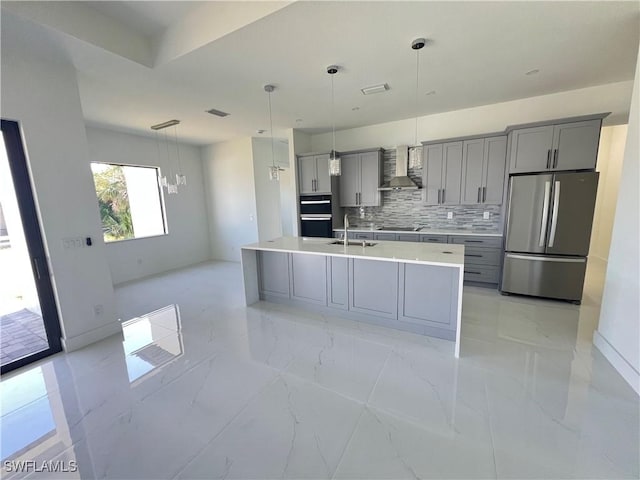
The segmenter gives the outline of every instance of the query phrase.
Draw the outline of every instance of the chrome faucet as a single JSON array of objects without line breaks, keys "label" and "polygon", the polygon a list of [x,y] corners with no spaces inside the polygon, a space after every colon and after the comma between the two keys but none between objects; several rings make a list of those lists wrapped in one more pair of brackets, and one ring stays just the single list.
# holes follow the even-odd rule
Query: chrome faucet
[{"label": "chrome faucet", "polygon": [[347,246],[348,244],[348,229],[349,225],[348,216],[346,213],[344,216],[344,245]]}]

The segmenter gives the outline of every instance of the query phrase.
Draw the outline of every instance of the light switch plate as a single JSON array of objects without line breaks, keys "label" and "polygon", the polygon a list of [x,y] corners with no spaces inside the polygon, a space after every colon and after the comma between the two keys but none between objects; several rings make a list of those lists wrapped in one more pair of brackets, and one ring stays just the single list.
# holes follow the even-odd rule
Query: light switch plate
[{"label": "light switch plate", "polygon": [[487,220],[490,219],[490,212],[485,211],[484,213],[483,211],[483,219]]},{"label": "light switch plate", "polygon": [[453,212],[447,212],[447,219],[453,219]]}]

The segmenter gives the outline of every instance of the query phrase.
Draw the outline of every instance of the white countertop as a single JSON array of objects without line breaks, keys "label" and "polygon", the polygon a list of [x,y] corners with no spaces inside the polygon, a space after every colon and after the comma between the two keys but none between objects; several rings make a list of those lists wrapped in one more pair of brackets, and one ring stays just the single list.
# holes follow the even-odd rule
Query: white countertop
[{"label": "white countertop", "polygon": [[331,245],[337,239],[329,238],[281,237],[276,239],[243,246],[241,249],[314,254],[329,256],[338,256],[405,263],[411,263],[462,268],[464,264],[464,245],[389,241],[372,241],[376,245],[367,247],[357,246]]},{"label": "white countertop", "polygon": [[[418,231],[406,230],[390,230],[386,229],[382,230],[374,227],[349,227],[348,231],[355,232],[364,232],[385,233],[408,234],[444,235],[454,235],[477,236],[503,237],[502,233],[498,232],[465,230],[457,229],[434,229],[424,228]],[[344,228],[335,227],[332,231],[344,231]]]}]

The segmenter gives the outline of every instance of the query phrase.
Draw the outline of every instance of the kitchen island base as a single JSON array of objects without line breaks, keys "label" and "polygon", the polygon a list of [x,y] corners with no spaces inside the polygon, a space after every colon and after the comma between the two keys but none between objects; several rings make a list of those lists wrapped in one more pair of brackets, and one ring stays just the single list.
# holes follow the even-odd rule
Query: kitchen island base
[{"label": "kitchen island base", "polygon": [[[242,264],[246,306],[262,300],[282,304],[288,304],[318,312],[414,333],[440,338],[456,342],[454,355],[459,356],[463,265],[402,262],[394,259],[380,259],[348,254],[327,254],[258,249],[254,245],[242,249]],[[364,249],[349,249],[359,253]]]}]

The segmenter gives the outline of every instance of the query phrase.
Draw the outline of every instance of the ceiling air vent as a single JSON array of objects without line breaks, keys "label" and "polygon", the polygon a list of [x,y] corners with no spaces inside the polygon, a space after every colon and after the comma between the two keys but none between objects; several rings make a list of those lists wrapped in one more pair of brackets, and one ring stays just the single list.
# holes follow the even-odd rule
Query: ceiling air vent
[{"label": "ceiling air vent", "polygon": [[211,108],[213,109],[206,110],[207,113],[220,117],[225,117],[229,115],[230,114],[216,109]]},{"label": "ceiling air vent", "polygon": [[390,89],[389,84],[385,83],[383,84],[367,87],[362,88],[361,91],[364,95],[368,95],[377,93],[381,93],[386,91]]}]

